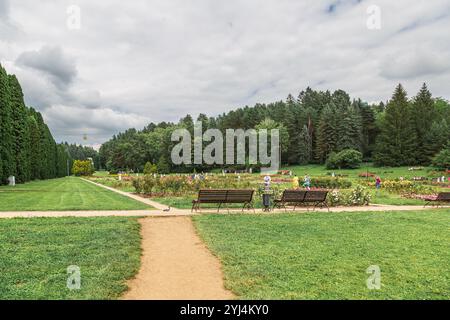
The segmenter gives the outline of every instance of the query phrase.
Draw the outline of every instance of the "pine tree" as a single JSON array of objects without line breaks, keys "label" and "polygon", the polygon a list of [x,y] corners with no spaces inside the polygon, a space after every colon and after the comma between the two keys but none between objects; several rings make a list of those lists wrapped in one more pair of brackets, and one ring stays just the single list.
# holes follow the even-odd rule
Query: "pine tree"
[{"label": "pine tree", "polygon": [[399,84],[386,108],[385,114],[382,123],[381,132],[377,140],[376,152],[374,158],[376,165],[395,166],[410,165],[415,164],[415,153],[416,137],[413,119],[411,116],[411,109],[407,98],[407,94],[400,83]]},{"label": "pine tree", "polygon": [[436,119],[436,112],[433,99],[431,94],[428,89],[425,83],[424,83],[420,91],[414,99],[412,105],[412,117],[414,122],[416,137],[416,150],[415,154],[417,163],[422,164],[427,164],[431,163],[431,157],[433,156],[424,151],[427,149],[426,142],[426,136],[428,132],[429,132],[434,120]]}]

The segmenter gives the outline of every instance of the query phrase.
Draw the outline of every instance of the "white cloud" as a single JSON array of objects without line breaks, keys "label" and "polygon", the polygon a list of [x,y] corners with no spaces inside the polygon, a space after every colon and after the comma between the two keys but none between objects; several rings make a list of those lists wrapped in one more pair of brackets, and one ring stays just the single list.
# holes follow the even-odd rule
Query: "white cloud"
[{"label": "white cloud", "polygon": [[[388,99],[397,83],[401,81],[412,95],[425,80],[435,95],[450,98],[450,73],[447,62],[450,52],[450,3],[446,0],[389,1],[323,0],[267,0],[194,1],[178,0],[96,1],[17,0],[9,2],[9,23],[20,27],[21,36],[7,39],[0,31],[0,60],[16,61],[25,52],[42,52],[43,48],[61,48],[61,59],[71,58],[72,68],[61,68],[77,72],[63,73],[66,85],[61,86],[56,77],[47,74],[60,74],[51,61],[36,69],[47,69],[47,73],[19,65],[7,70],[19,75],[27,101],[44,111],[57,138],[70,137],[62,131],[101,131],[94,143],[100,143],[118,131],[128,127],[118,123],[145,125],[142,121],[176,121],[186,113],[215,115],[236,107],[284,99],[288,93],[296,94],[307,86],[323,89],[344,89],[354,96],[373,102]],[[104,113],[107,118],[117,114],[121,116],[106,126],[99,121],[91,121],[75,115],[72,122],[55,116],[75,109],[98,118]],[[75,3],[81,7],[81,30],[66,29],[66,7]],[[378,31],[367,30],[367,9],[372,3],[381,7],[382,29]],[[78,134],[71,141],[84,142]]]}]

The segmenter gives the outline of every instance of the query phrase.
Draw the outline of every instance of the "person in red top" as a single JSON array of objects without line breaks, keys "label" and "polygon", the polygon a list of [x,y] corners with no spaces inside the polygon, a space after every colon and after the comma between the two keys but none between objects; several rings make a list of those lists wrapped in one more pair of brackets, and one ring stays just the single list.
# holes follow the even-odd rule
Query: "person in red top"
[{"label": "person in red top", "polygon": [[376,178],[376,182],[375,184],[377,192],[377,196],[378,194],[378,193],[381,188],[381,179],[378,175]]}]

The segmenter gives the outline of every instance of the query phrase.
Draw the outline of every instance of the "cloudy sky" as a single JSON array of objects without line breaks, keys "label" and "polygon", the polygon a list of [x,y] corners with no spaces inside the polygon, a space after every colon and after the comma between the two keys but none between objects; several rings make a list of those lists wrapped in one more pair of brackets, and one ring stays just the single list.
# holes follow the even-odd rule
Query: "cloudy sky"
[{"label": "cloudy sky", "polygon": [[[151,121],[176,121],[186,113],[215,115],[242,106],[285,99],[289,93],[296,95],[308,85],[316,89],[342,89],[369,102],[387,100],[397,83],[403,83],[411,96],[417,92],[422,82],[426,81],[434,95],[450,99],[450,0],[372,0],[224,0],[108,0],[100,1],[76,0],[0,0],[0,62],[9,72],[17,75],[23,87],[27,104],[41,111],[57,140],[97,145],[109,139],[113,134],[131,127],[141,128]],[[374,29],[376,18],[373,4],[381,10],[381,29]],[[77,8],[80,9],[80,25],[77,29]]]}]

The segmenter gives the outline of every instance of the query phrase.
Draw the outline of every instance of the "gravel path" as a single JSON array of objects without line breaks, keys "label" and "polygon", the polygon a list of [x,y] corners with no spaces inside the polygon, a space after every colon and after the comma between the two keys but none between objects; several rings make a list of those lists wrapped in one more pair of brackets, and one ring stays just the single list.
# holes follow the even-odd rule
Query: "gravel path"
[{"label": "gravel path", "polygon": [[220,263],[210,252],[199,238],[189,217],[172,217],[168,218],[149,218],[141,219],[142,248],[143,252],[140,271],[135,278],[128,283],[130,289],[123,297],[123,299],[141,300],[145,299],[158,300],[174,299],[179,300],[210,300],[233,299],[233,294],[225,289],[223,283],[223,276]]}]

